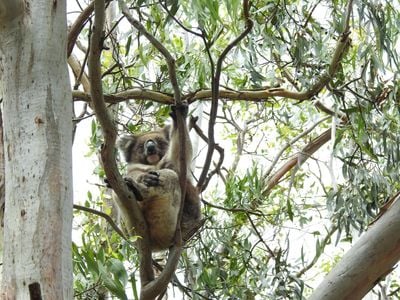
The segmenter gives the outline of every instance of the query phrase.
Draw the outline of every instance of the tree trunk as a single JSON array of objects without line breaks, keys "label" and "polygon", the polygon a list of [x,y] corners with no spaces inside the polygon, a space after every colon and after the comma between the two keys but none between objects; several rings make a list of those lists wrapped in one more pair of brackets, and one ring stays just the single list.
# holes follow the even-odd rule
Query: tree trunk
[{"label": "tree trunk", "polygon": [[397,196],[397,198],[388,211],[381,216],[372,226],[354,245],[345,255],[342,259],[324,279],[322,283],[316,288],[309,300],[334,300],[338,299],[347,300],[351,300],[362,299],[374,285],[388,273],[395,264],[399,261],[400,257],[400,196]]},{"label": "tree trunk", "polygon": [[[0,258],[2,255],[3,246],[4,226],[4,219],[5,197],[5,177],[4,156],[4,152],[3,131],[3,127],[2,112],[0,107]],[[2,270],[0,266],[0,275]],[[1,91],[0,94],[1,96]]]},{"label": "tree trunk", "polygon": [[3,274],[0,299],[72,299],[72,273],[71,250],[72,211],[72,159],[71,155],[72,139],[72,106],[66,60],[66,0],[41,1],[23,0],[2,0],[0,6],[0,70],[2,71],[5,163],[5,199]]}]

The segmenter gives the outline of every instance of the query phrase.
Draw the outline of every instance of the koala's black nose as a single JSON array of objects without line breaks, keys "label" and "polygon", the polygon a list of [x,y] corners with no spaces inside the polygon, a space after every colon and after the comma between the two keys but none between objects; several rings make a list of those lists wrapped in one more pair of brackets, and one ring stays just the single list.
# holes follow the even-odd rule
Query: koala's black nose
[{"label": "koala's black nose", "polygon": [[156,154],[157,150],[157,146],[155,142],[152,140],[148,140],[145,144],[145,149],[147,154],[149,155]]}]

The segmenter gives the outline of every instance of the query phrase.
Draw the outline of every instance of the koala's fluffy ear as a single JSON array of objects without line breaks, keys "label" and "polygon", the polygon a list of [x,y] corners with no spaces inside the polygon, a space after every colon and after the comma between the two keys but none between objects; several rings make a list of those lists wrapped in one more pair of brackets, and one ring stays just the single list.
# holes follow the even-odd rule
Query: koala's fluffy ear
[{"label": "koala's fluffy ear", "polygon": [[123,155],[126,162],[129,162],[132,150],[132,148],[136,142],[137,139],[136,136],[132,135],[125,135],[121,137],[120,137],[118,141],[117,142],[117,146],[120,150]]},{"label": "koala's fluffy ear", "polygon": [[163,127],[162,131],[165,137],[168,141],[170,140],[171,132],[171,125],[165,125],[167,126]]}]

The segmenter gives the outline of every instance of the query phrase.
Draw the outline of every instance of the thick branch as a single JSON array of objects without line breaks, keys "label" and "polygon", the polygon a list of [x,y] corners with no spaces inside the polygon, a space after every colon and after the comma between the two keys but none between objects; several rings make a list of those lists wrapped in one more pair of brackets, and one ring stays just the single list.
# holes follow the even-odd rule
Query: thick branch
[{"label": "thick branch", "polygon": [[362,299],[367,293],[384,276],[390,272],[393,267],[400,259],[400,238],[399,234],[400,228],[400,196],[396,196],[393,204],[381,218],[376,221],[368,231],[364,233],[361,237],[343,257],[340,262],[336,265],[317,288],[309,299],[312,300],[327,300],[346,299]]},{"label": "thick branch", "polygon": [[[101,79],[101,69],[100,58],[103,45],[103,35],[105,0],[95,0],[95,20],[93,33],[91,39],[91,44],[88,63],[89,63],[89,74],[91,86],[91,95],[93,108],[101,125],[104,137],[104,143],[101,150],[101,157],[107,178],[110,184],[122,203],[126,208],[126,210],[131,212],[129,221],[130,225],[134,226],[136,231],[142,238],[137,242],[140,255],[141,277],[142,283],[151,281],[154,277],[151,260],[151,252],[146,223],[133,195],[129,190],[119,173],[115,160],[115,152],[116,130],[107,110],[103,97]],[[131,226],[127,226],[129,230],[132,230]]]},{"label": "thick branch", "polygon": [[162,293],[166,288],[168,284],[171,280],[177,267],[182,251],[182,247],[178,247],[174,246],[169,252],[168,259],[164,269],[158,277],[144,286],[142,286],[141,295],[141,300],[149,299],[153,299],[160,294],[160,290]]},{"label": "thick branch", "polygon": [[[140,88],[132,89],[120,92],[114,94],[104,95],[104,99],[106,103],[112,104],[116,104],[124,101],[132,99],[139,100],[149,100],[160,103],[165,104],[173,104],[174,100],[172,96],[168,94],[162,93]],[[87,93],[80,91],[72,91],[72,96],[73,94],[74,101],[80,101],[91,102],[91,95]]]},{"label": "thick branch", "polygon": [[[89,80],[76,56],[72,54],[72,55],[69,56],[67,61],[73,72],[78,81],[82,84],[83,90],[86,92],[90,92],[90,84]],[[90,100],[91,99],[89,93],[83,93],[88,96]]]}]

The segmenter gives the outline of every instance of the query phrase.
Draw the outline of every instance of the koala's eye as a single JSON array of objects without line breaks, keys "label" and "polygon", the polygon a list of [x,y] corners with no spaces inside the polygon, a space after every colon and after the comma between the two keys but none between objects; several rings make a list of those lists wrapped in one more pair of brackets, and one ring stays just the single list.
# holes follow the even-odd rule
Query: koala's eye
[{"label": "koala's eye", "polygon": [[136,151],[143,151],[144,149],[144,143],[139,143],[141,144],[137,144],[135,148]]},{"label": "koala's eye", "polygon": [[163,146],[167,146],[168,144],[169,143],[165,140],[160,138],[157,138],[156,141],[157,144],[162,147]]}]

